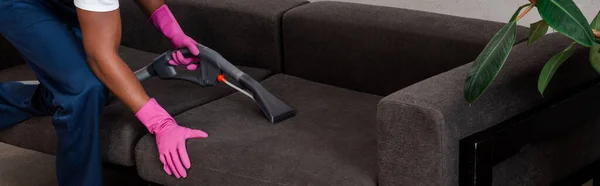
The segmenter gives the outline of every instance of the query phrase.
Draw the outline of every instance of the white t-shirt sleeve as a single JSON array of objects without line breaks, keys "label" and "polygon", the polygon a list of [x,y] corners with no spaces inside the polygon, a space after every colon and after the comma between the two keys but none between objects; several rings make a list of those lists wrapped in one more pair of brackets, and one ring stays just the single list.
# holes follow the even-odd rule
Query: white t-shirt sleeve
[{"label": "white t-shirt sleeve", "polygon": [[106,12],[115,10],[119,8],[119,4],[118,0],[74,0],[74,5],[78,8],[89,11],[98,12]]}]

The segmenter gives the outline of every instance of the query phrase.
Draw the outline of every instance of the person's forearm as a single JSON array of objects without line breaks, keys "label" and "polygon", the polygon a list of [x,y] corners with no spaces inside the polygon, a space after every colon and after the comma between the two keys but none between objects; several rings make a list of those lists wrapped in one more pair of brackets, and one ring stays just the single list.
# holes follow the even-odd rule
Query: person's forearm
[{"label": "person's forearm", "polygon": [[163,0],[135,0],[135,1],[137,4],[144,12],[147,16],[151,16],[154,11],[164,4],[165,4],[165,1]]},{"label": "person's forearm", "polygon": [[105,86],[134,113],[138,111],[150,99],[137,78],[123,60],[117,55],[113,55],[109,56],[97,57],[88,59],[91,68],[94,73]]},{"label": "person's forearm", "polygon": [[127,65],[119,56],[117,50],[120,44],[121,30],[120,15],[118,10],[109,12],[91,12],[78,9],[78,14],[82,31],[84,47],[90,67],[99,80],[120,100],[132,111],[136,112],[142,108],[148,101],[149,97],[132,71]]}]

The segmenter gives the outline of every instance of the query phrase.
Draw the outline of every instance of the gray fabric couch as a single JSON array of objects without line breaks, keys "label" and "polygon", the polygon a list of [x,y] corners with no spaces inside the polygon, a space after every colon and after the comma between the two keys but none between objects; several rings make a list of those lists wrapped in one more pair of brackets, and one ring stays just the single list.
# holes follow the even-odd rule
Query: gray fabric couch
[{"label": "gray fabric couch", "polygon": [[[545,61],[568,44],[566,38],[556,34],[549,36],[532,46],[518,42],[499,78],[478,102],[468,106],[462,96],[463,82],[471,63],[503,23],[410,10],[340,2],[308,2],[301,0],[173,0],[168,2],[184,30],[203,44],[214,49],[263,84],[265,88],[297,110],[297,116],[276,124],[269,123],[250,99],[226,86],[219,85],[214,88],[201,88],[186,82],[153,79],[142,83],[148,93],[162,103],[181,125],[204,130],[210,134],[208,139],[187,141],[187,148],[193,165],[186,179],[176,179],[165,174],[158,158],[154,140],[119,101],[107,105],[102,117],[101,136],[103,158],[108,163],[136,167],[141,178],[161,185],[457,185],[459,176],[459,140],[486,129],[547,102],[552,98],[580,89],[593,93],[598,90],[586,86],[599,79],[587,62],[587,54],[582,48],[558,71],[545,96],[539,96],[536,89],[537,76]],[[595,114],[588,114],[564,134],[530,147],[517,156],[494,167],[494,185],[537,185],[553,182],[572,173],[600,157],[600,148],[595,148],[590,142],[598,139]],[[169,48],[168,42],[155,31],[132,1],[122,1],[123,33],[121,55],[132,69],[138,69]],[[49,117],[34,118],[9,129],[0,131],[0,141],[22,147],[51,154],[55,151],[56,138]],[[0,82],[35,78],[10,46],[1,39]],[[518,41],[526,38],[528,28],[518,27]],[[572,105],[561,107],[566,112],[576,112],[582,109]],[[544,157],[548,154],[562,154],[554,157]],[[557,119],[543,122],[565,122]],[[559,165],[566,161],[573,162],[568,165]],[[580,152],[567,154],[567,150]]]}]

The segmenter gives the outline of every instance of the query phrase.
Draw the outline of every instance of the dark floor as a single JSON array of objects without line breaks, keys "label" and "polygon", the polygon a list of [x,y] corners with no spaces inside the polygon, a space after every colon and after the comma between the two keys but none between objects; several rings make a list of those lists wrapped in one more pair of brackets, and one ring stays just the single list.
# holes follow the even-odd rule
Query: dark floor
[{"label": "dark floor", "polygon": [[[55,160],[54,156],[13,146],[8,144],[0,143],[0,186],[22,186],[26,185],[47,186],[53,186],[57,185],[55,175]],[[108,164],[104,164],[104,185],[116,186],[120,185],[143,186],[156,186],[156,184],[147,183],[138,177],[134,167],[125,167]]]}]

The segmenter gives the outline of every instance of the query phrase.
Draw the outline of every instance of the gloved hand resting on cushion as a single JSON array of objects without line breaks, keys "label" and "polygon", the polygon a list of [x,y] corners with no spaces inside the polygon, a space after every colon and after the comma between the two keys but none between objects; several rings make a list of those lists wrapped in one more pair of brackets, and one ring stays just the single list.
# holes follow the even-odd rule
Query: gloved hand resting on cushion
[{"label": "gloved hand resting on cushion", "polygon": [[200,130],[195,130],[179,126],[171,116],[159,105],[155,99],[151,99],[136,113],[136,117],[144,124],[151,134],[155,135],[161,163],[163,163],[163,168],[167,174],[171,175],[173,174],[178,178],[187,176],[186,169],[189,169],[191,165],[187,152],[185,143],[188,138],[204,138],[208,137],[208,134]]}]

